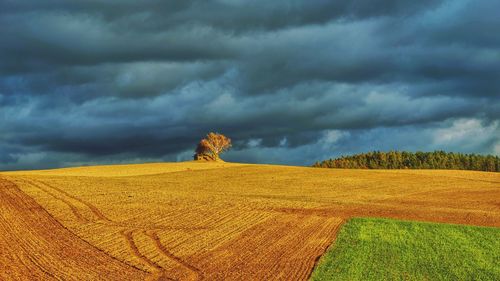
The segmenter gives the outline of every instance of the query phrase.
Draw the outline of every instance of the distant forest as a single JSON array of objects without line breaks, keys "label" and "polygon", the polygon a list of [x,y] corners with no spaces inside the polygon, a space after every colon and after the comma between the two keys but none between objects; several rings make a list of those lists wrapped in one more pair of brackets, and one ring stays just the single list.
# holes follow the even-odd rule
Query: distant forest
[{"label": "distant forest", "polygon": [[326,160],[321,162],[316,162],[312,167],[331,168],[377,169],[445,169],[472,170],[496,172],[500,172],[500,157],[491,155],[466,154],[440,151],[428,152],[415,152],[397,151],[383,152],[375,151],[349,156],[343,156],[339,158]]}]

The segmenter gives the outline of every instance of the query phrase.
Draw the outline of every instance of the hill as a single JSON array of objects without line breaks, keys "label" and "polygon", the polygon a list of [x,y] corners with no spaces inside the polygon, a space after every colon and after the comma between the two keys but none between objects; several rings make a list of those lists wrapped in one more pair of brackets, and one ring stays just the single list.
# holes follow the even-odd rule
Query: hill
[{"label": "hill", "polygon": [[[71,276],[75,279],[85,279],[85,267],[109,279],[130,279],[125,276],[147,276],[155,281],[164,278],[187,280],[248,279],[303,280],[308,278],[317,259],[334,240],[343,222],[356,216],[377,217],[500,227],[500,209],[496,198],[500,197],[500,174],[487,172],[439,170],[373,170],[319,169],[304,167],[198,162],[83,167],[38,171],[25,171],[0,173],[0,197],[2,205],[0,220],[0,249],[0,265],[4,266],[0,279],[15,280],[12,276],[25,277],[27,273],[53,280],[50,276]],[[75,254],[68,259],[61,253],[64,248],[75,248]],[[96,266],[84,258],[108,265],[108,269]],[[27,217],[20,226],[19,217]],[[14,244],[9,242],[12,237],[17,237]],[[73,271],[78,266],[82,271]]]}]

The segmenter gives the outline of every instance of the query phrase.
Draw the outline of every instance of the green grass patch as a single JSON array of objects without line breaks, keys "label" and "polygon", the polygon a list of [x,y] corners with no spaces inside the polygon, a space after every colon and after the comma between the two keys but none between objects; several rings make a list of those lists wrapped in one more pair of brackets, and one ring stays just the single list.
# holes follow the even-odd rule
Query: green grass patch
[{"label": "green grass patch", "polygon": [[355,218],[347,222],[340,231],[335,243],[320,260],[312,275],[310,280],[485,280],[500,280],[500,228],[417,222],[370,218]]}]

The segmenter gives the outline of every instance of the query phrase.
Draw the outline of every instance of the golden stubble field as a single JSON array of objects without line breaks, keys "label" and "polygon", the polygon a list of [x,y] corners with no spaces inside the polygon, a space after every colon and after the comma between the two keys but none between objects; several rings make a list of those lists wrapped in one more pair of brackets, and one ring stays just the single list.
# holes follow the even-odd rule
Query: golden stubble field
[{"label": "golden stubble field", "polygon": [[468,171],[394,170],[348,170],[230,163],[184,162],[86,167],[40,171],[9,172],[0,174],[0,202],[2,206],[0,220],[0,279],[15,280],[26,278],[40,279],[89,280],[101,279],[118,280],[302,280],[307,279],[317,259],[334,240],[338,230],[346,219],[355,216],[384,217],[500,227],[500,174]]}]

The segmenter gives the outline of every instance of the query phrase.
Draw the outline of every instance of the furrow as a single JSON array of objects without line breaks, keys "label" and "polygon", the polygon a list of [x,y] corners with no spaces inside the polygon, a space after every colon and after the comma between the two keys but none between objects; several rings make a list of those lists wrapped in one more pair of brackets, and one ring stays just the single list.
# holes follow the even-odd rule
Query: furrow
[{"label": "furrow", "polygon": [[136,244],[135,244],[133,236],[134,230],[125,230],[120,233],[125,237],[128,246],[131,251],[136,258],[140,260],[143,264],[147,265],[150,269],[151,276],[149,276],[149,280],[174,280],[174,279],[167,277],[164,269],[159,265],[142,254]]},{"label": "furrow", "polygon": [[60,201],[62,202],[69,207],[71,211],[76,218],[80,223],[88,223],[89,221],[86,217],[81,214],[78,208],[73,204],[64,198],[55,194],[47,189],[43,187],[39,184],[32,180],[25,179],[24,181],[28,184],[37,188],[41,190],[49,195],[55,199]]},{"label": "furrow", "polygon": [[39,182],[41,183],[47,187],[60,193],[84,205],[100,220],[106,221],[109,222],[113,222],[103,214],[98,208],[91,204],[79,198],[74,196],[59,188],[53,186],[45,182]]},{"label": "furrow", "polygon": [[203,273],[197,268],[188,263],[167,250],[161,242],[156,232],[154,231],[145,231],[144,233],[154,241],[154,244],[157,250],[165,256],[175,261],[179,264],[185,268],[186,268],[192,272],[196,275],[196,279],[199,280],[203,279]]}]

